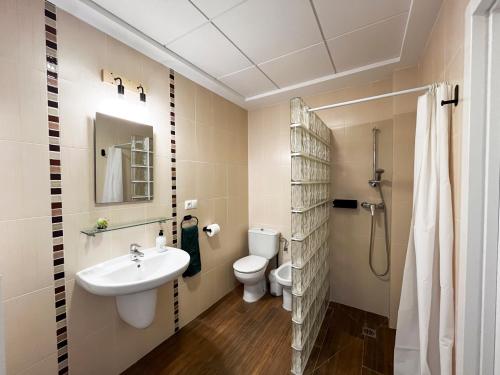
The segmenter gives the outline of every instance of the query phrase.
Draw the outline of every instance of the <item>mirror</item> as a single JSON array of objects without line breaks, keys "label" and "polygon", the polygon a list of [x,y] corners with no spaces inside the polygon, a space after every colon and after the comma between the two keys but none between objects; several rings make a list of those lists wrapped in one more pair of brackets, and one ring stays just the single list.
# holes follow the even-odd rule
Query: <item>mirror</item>
[{"label": "mirror", "polygon": [[96,113],[94,137],[95,187],[96,204],[146,201],[153,199],[153,127],[102,114]]}]

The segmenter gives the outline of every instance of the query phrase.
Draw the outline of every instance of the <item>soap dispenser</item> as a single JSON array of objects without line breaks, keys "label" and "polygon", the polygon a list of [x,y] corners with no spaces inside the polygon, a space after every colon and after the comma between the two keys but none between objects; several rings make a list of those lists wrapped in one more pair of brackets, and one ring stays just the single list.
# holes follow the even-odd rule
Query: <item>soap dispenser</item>
[{"label": "soap dispenser", "polygon": [[156,238],[156,247],[159,252],[162,252],[167,250],[166,247],[166,239],[164,235],[162,228],[159,232],[158,236]]}]

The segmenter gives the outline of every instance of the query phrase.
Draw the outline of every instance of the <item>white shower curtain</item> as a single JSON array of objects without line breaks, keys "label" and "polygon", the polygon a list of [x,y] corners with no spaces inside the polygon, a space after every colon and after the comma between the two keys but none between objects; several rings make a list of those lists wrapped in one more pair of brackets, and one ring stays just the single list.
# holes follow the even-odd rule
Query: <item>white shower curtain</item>
[{"label": "white shower curtain", "polygon": [[113,146],[108,148],[107,155],[106,173],[104,181],[102,203],[118,202],[123,202],[123,188],[122,165],[122,150]]},{"label": "white shower curtain", "polygon": [[441,106],[441,101],[449,98],[450,88],[444,84],[432,86],[429,92],[418,98],[415,148],[413,209],[398,317],[394,361],[394,374],[399,375],[452,375],[452,351],[454,340],[453,244],[453,225],[449,171],[449,106]]}]

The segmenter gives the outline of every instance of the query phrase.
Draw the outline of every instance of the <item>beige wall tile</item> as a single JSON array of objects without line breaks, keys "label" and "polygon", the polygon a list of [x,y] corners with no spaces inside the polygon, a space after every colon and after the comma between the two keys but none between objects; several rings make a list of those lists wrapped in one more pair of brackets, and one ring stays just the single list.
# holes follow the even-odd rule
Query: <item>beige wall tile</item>
[{"label": "beige wall tile", "polygon": [[214,94],[210,91],[200,86],[196,85],[195,94],[195,119],[197,123],[203,124],[207,126],[213,126],[214,117],[213,112],[214,111],[213,98]]},{"label": "beige wall tile", "polygon": [[142,340],[142,344],[145,352],[149,352],[164,341],[166,336],[171,336],[174,332],[174,320],[165,318],[174,316],[174,305],[173,298],[174,300],[173,282],[170,282],[158,289],[157,309],[156,312],[158,318],[155,319],[150,327],[143,331]]},{"label": "beige wall tile", "polygon": [[183,206],[182,202],[186,199],[193,199],[197,197],[196,192],[197,170],[197,162],[187,161],[181,161],[183,160],[177,162],[177,172],[176,176],[177,180],[177,188],[179,201],[178,202],[178,207]]},{"label": "beige wall tile", "polygon": [[[60,100],[60,118],[61,124],[71,124],[71,126],[62,125],[60,130],[61,134],[60,140],[62,145],[71,147],[86,148],[93,149],[93,131],[95,112],[95,108],[92,103],[88,98],[95,94],[87,87],[78,83],[78,81],[71,81],[60,78],[59,83],[60,98],[69,97],[83,97],[86,99],[74,101],[70,101]],[[82,110],[84,114],[82,117]]]},{"label": "beige wall tile", "polygon": [[21,375],[52,375],[58,372],[57,359],[57,355],[54,353],[45,358],[38,362],[37,362],[27,369],[19,374]]},{"label": "beige wall tile", "polygon": [[212,101],[214,108],[212,112],[213,118],[212,125],[217,128],[223,130],[230,130],[231,126],[230,117],[230,112],[232,104],[225,99],[217,95],[212,96]]},{"label": "beige wall tile", "polygon": [[392,328],[396,328],[402,284],[407,247],[407,242],[402,243],[393,242],[391,246],[391,273],[390,296],[389,326]]},{"label": "beige wall tile", "polygon": [[49,183],[48,150],[46,145],[41,145],[4,141],[0,141],[0,158],[2,161],[0,168],[0,173],[5,181],[10,182],[4,185],[2,197],[0,199],[0,220],[10,219],[48,216],[50,211],[49,194]]},{"label": "beige wall tile", "polygon": [[248,166],[245,164],[227,164],[227,192],[229,196],[235,196],[248,197]]},{"label": "beige wall tile", "polygon": [[[121,42],[106,35],[105,54],[105,66],[109,67],[118,74],[126,75],[129,79],[140,82],[143,81],[143,76],[144,66],[147,62],[146,57],[137,51],[127,46]],[[90,68],[95,66],[93,62],[87,65]],[[96,30],[97,33],[102,34]]]},{"label": "beige wall tile", "polygon": [[67,299],[68,331],[69,339],[71,342],[70,349],[73,344],[76,346],[82,345],[88,336],[110,324],[115,314],[115,303],[114,298],[97,296],[86,291],[82,288],[73,280],[67,281]]},{"label": "beige wall tile", "polygon": [[60,58],[60,78],[76,83],[81,82],[101,82],[100,71],[102,68],[111,69],[115,69],[115,66],[106,66],[106,35],[97,30],[84,22],[74,17],[63,16],[58,18],[58,26],[59,36],[58,50]]},{"label": "beige wall tile", "polygon": [[[394,72],[393,77],[393,90],[396,91],[418,87],[420,78],[418,69],[415,65],[414,67],[404,69]],[[395,115],[405,113],[416,112],[417,98],[421,93],[416,93],[414,94],[409,94],[393,97],[393,111]]]},{"label": "beige wall tile", "polygon": [[465,11],[469,0],[447,0],[442,7],[444,19],[442,20],[443,24],[446,41],[444,45],[444,51],[445,61],[449,62],[454,58],[459,49],[463,46],[464,42],[465,20]]},{"label": "beige wall tile", "polygon": [[44,2],[27,0],[12,1],[8,0],[0,2],[0,28],[3,32],[1,36],[0,67],[0,83],[10,91],[0,105],[0,144],[3,169],[1,173],[5,184],[0,201],[2,238],[0,244],[5,253],[0,264],[2,279],[2,294],[4,310],[7,370],[8,374],[51,374],[57,372],[53,278],[49,186],[46,77],[44,20]]},{"label": "beige wall tile", "polygon": [[196,140],[196,131],[195,122],[181,116],[176,116],[176,148],[177,156],[178,160],[198,160],[198,144]]},{"label": "beige wall tile", "polygon": [[190,120],[195,121],[195,102],[196,84],[188,79],[180,75],[176,75],[175,80],[175,92],[176,106],[175,110],[176,116],[180,116]]},{"label": "beige wall tile", "polygon": [[2,238],[1,250],[3,253],[0,259],[0,273],[2,276],[2,296],[3,300],[21,296],[24,294],[51,286],[53,284],[52,255],[50,251],[51,247],[51,241],[48,235],[51,230],[51,221],[49,217],[26,219],[11,221],[5,221],[0,224],[0,238]]},{"label": "beige wall tile", "polygon": [[[337,241],[332,244],[333,248],[333,265],[334,271],[332,272],[333,298],[335,301],[368,311],[387,316],[389,305],[389,284],[376,278],[370,271],[368,263],[368,251],[369,237],[358,235],[343,236]],[[376,252],[379,253],[383,250],[382,241],[377,241]],[[376,265],[380,268],[380,263]]]},{"label": "beige wall tile", "polygon": [[56,351],[56,346],[53,287],[50,287],[4,301],[5,325],[6,363],[7,373],[12,374],[16,374],[29,369],[34,364],[42,360]]},{"label": "beige wall tile", "polygon": [[64,176],[62,180],[62,196],[64,204],[64,213],[70,213],[88,212],[94,200],[93,178],[90,177],[91,169],[89,166],[93,165],[93,153],[89,149],[85,149],[62,147],[61,149],[62,169]]},{"label": "beige wall tile", "polygon": [[45,45],[44,34],[40,31],[44,29],[44,19],[39,15],[43,14],[43,2],[39,1],[21,0],[5,0],[0,4],[1,26],[1,32],[0,43],[3,47],[0,53],[0,58],[4,58],[22,65],[27,68],[40,71],[44,71],[45,67]]},{"label": "beige wall tile", "polygon": [[114,343],[112,326],[105,326],[87,335],[78,342],[72,341],[70,346],[69,359],[69,363],[72,373],[84,375],[85,374],[110,374],[114,373],[112,357]]},{"label": "beige wall tile", "polygon": [[172,198],[171,179],[171,162],[170,156],[155,156],[154,161],[154,201],[153,199],[154,204],[158,204],[163,206],[167,206],[171,205]]},{"label": "beige wall tile", "polygon": [[213,126],[204,125],[200,123],[196,123],[196,141],[199,155],[198,156],[198,160],[202,160],[208,162],[214,162],[216,159],[215,136],[215,130]]},{"label": "beige wall tile", "polygon": [[[44,75],[41,71],[35,70],[29,70],[18,62],[13,61],[0,57],[0,83],[3,87],[8,88],[9,95],[4,95],[4,99],[0,105],[0,139],[4,140],[21,141],[42,144],[48,144],[48,139],[46,129],[46,119],[39,115],[46,111],[46,80]],[[32,82],[32,85],[25,85],[27,81]]]}]

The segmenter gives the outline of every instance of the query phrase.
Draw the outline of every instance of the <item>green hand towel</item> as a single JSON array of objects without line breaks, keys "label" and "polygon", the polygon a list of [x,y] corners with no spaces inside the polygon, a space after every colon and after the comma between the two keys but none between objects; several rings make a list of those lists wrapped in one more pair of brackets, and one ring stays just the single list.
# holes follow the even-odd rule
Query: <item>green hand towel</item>
[{"label": "green hand towel", "polygon": [[183,226],[181,233],[181,245],[183,250],[187,252],[190,256],[190,262],[188,267],[184,273],[183,272],[183,277],[189,277],[194,275],[201,271],[201,262],[199,246],[198,237],[198,227],[195,225],[185,228]]}]

